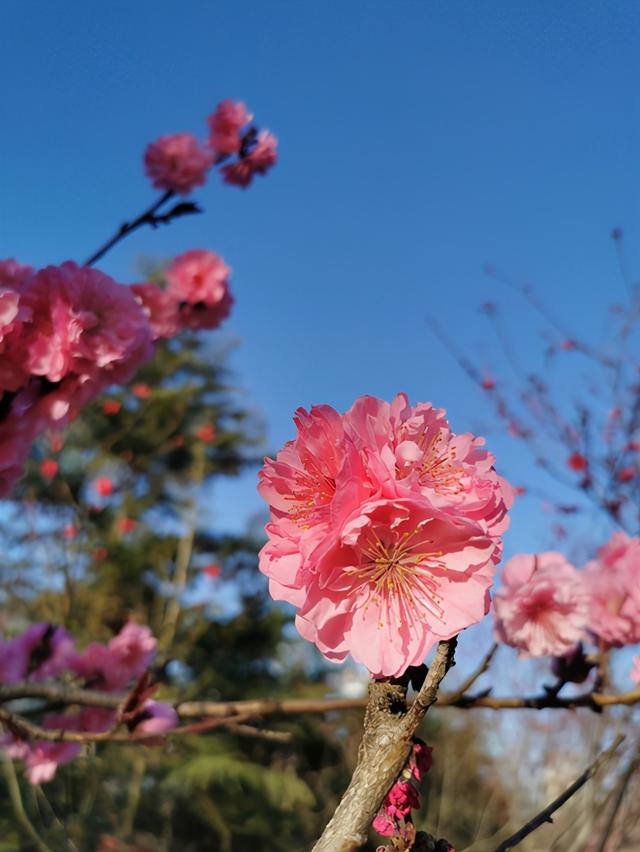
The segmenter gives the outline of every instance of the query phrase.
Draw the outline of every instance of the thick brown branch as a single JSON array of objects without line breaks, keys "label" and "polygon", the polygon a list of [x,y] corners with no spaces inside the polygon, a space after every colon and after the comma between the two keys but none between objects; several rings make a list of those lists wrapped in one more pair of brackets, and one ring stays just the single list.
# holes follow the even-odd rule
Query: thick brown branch
[{"label": "thick brown branch", "polygon": [[435,702],[439,685],[452,664],[456,639],[440,643],[423,685],[413,703],[407,708],[405,686],[387,681],[375,681],[371,683],[364,723],[364,731],[357,765],[350,783],[335,813],[312,852],[351,852],[358,849],[366,842],[369,826],[386,794],[403,768],[410,752],[412,736],[430,706]]},{"label": "thick brown branch", "polygon": [[624,739],[624,735],[619,735],[614,742],[610,749],[600,754],[594,762],[561,794],[524,826],[500,844],[494,852],[506,852],[516,846],[536,829],[548,822],[552,822],[552,815],[563,805],[597,772],[601,765],[613,756]]}]

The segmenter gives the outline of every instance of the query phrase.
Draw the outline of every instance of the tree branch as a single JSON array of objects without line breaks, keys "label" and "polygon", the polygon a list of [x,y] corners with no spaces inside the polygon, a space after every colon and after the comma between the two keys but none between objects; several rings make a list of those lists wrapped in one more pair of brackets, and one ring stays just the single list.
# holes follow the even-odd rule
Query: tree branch
[{"label": "tree branch", "polygon": [[553,822],[552,815],[582,787],[598,770],[601,766],[613,756],[625,738],[623,735],[619,735],[615,740],[612,746],[606,751],[601,753],[591,765],[559,796],[520,829],[500,844],[494,852],[506,852],[518,845],[531,833],[547,822]]},{"label": "tree branch", "polygon": [[369,697],[365,716],[363,738],[360,746],[358,762],[350,783],[337,809],[312,852],[351,852],[360,848],[366,841],[370,824],[387,792],[401,771],[409,755],[413,734],[429,708],[435,701],[440,683],[452,665],[456,642],[456,638],[440,643],[423,685],[413,703],[408,708],[406,701],[407,686],[389,681],[374,681],[370,684]]}]

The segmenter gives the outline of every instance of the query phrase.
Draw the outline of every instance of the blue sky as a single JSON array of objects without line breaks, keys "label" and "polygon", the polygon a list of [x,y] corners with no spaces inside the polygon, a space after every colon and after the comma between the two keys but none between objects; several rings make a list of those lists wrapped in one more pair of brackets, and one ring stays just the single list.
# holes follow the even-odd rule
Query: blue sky
[{"label": "blue sky", "polygon": [[[140,166],[146,143],[163,133],[187,130],[204,135],[206,116],[223,97],[241,98],[280,139],[280,165],[246,193],[211,181],[197,196],[207,215],[135,235],[108,256],[101,267],[122,281],[132,281],[140,255],[167,257],[195,246],[218,250],[232,267],[237,306],[226,332],[241,342],[231,360],[249,401],[265,417],[274,449],[292,435],[291,414],[296,407],[324,401],[344,410],[362,392],[389,398],[398,390],[447,408],[457,432],[490,424],[482,399],[429,332],[427,319],[435,317],[483,368],[494,365],[491,335],[477,305],[502,293],[481,271],[486,260],[534,281],[542,296],[579,331],[599,332],[607,304],[624,296],[608,234],[615,224],[628,231],[631,263],[640,271],[639,156],[640,7],[634,2],[411,2],[404,0],[253,2],[47,2],[4,0],[1,10],[0,91],[3,117],[0,168],[0,254],[38,265],[85,257],[124,219],[140,211],[154,197]],[[213,505],[215,523],[238,526],[260,505],[249,479],[217,491]],[[516,509],[507,549],[538,549],[547,523],[530,502]],[[538,354],[537,325],[516,299],[503,293],[509,325],[527,360]],[[537,477],[519,444],[491,438],[502,469],[517,481]]]}]

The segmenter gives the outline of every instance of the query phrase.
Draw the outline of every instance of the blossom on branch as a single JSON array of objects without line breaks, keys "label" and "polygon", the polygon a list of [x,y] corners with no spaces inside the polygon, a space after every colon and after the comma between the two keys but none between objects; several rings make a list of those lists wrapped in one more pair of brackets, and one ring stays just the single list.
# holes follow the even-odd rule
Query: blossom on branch
[{"label": "blossom on branch", "polygon": [[165,272],[168,284],[166,294],[176,302],[180,324],[184,328],[195,329],[214,329],[229,315],[233,302],[228,283],[230,271],[220,256],[213,252],[205,250],[191,250],[176,257]]},{"label": "blossom on branch", "polygon": [[613,646],[620,646],[640,642],[640,538],[630,536],[623,532],[618,531],[613,534],[609,542],[599,550],[596,558],[587,564],[584,570],[584,576],[590,595],[589,630],[602,641]]},{"label": "blossom on branch", "polygon": [[148,146],[144,155],[145,172],[152,181],[154,187],[184,195],[190,194],[195,187],[204,185],[207,173],[213,164],[214,158],[212,151],[203,145],[191,133],[180,133],[171,135],[164,135]]},{"label": "blossom on branch", "polygon": [[297,438],[285,445],[274,460],[267,459],[260,475],[259,491],[271,507],[271,521],[266,527],[269,540],[260,553],[260,570],[269,577],[271,595],[298,606],[296,625],[302,636],[314,642],[327,659],[342,661],[349,653],[375,676],[399,676],[411,665],[419,665],[433,645],[480,620],[488,610],[488,594],[499,557],[512,490],[493,470],[493,457],[483,449],[481,439],[452,433],[442,411],[424,403],[412,407],[403,393],[390,404],[373,397],[362,397],[342,416],[326,405],[296,411]]},{"label": "blossom on branch", "polygon": [[494,595],[493,606],[495,639],[518,649],[521,656],[561,656],[571,651],[584,636],[589,612],[589,598],[587,589],[579,572],[558,552],[551,551],[538,554],[522,554],[512,557],[502,568],[502,585]]}]

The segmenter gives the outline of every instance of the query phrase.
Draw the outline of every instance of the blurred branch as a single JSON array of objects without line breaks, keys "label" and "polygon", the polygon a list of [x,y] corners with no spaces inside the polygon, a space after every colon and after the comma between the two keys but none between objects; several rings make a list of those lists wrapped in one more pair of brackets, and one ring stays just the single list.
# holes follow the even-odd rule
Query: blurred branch
[{"label": "blurred branch", "polygon": [[558,797],[519,830],[504,841],[496,848],[495,852],[506,852],[518,845],[529,835],[538,828],[548,822],[553,822],[552,815],[582,787],[597,772],[600,767],[614,755],[625,738],[620,734],[615,740],[612,746],[606,751],[601,753],[591,765]]},{"label": "blurred branch", "polygon": [[630,782],[633,776],[640,766],[640,742],[639,742],[634,753],[631,758],[626,769],[622,775],[616,790],[613,804],[609,815],[605,824],[601,839],[596,852],[606,852],[606,847],[611,836],[616,817],[618,813]]},{"label": "blurred branch", "polygon": [[115,233],[86,260],[83,265],[87,266],[91,266],[100,259],[113,247],[132,232],[147,224],[155,227],[162,222],[166,223],[171,220],[167,218],[168,213],[160,216],[156,215],[159,209],[175,195],[172,191],[167,191],[156,201],[140,215],[130,222],[124,222]]},{"label": "blurred branch", "polygon": [[[239,715],[251,718],[278,715],[290,715],[355,710],[363,710],[367,705],[367,698],[271,699],[267,698],[236,701],[199,700],[176,702],[174,706],[181,719],[208,717],[214,719],[225,719]],[[474,695],[460,694],[460,689],[453,693],[442,693],[438,698],[438,707],[455,707],[460,709],[483,708],[496,710],[509,709],[560,709],[571,710],[581,707],[586,707],[598,712],[605,706],[628,706],[640,703],[640,686],[629,692],[608,694],[596,692],[587,692],[564,698],[550,692],[535,696],[492,697],[487,691]],[[94,690],[68,687],[50,683],[23,682],[9,685],[0,685],[0,704],[23,698],[41,699],[62,706],[78,705],[117,709],[122,705],[123,695]],[[479,668],[471,677],[479,676]]]},{"label": "blurred branch", "polygon": [[452,703],[464,697],[469,690],[479,678],[483,674],[488,670],[498,649],[498,643],[493,643],[489,650],[477,668],[463,682],[455,692],[447,696],[446,699]]},{"label": "blurred branch", "polygon": [[28,837],[34,848],[40,852],[54,852],[40,837],[28,817],[23,804],[19,786],[12,761],[4,751],[0,755],[3,766],[3,772],[10,800],[17,823]]}]

